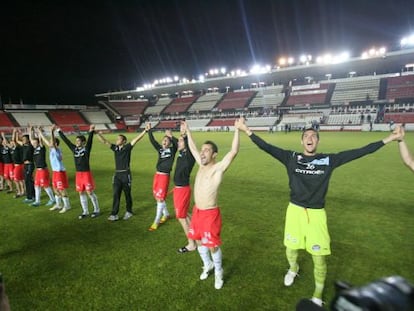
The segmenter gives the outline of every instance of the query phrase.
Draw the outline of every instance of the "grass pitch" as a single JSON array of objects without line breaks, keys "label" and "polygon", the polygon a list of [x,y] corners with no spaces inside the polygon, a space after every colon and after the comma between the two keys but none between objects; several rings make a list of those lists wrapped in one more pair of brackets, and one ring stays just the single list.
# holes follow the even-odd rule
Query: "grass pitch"
[{"label": "grass pitch", "polygon": [[[259,149],[241,132],[240,153],[224,176],[219,196],[223,220],[222,243],[225,286],[220,290],[214,290],[214,276],[204,281],[199,280],[202,263],[197,253],[178,254],[176,250],[187,242],[178,221],[172,219],[154,232],[147,232],[155,214],[155,202],[152,196],[152,181],[158,155],[145,136],[134,148],[132,158],[134,217],[127,221],[108,222],[107,217],[111,211],[112,199],[111,180],[114,168],[113,152],[95,138],[91,159],[92,172],[95,178],[102,216],[95,219],[78,220],[77,216],[81,213],[78,194],[74,191],[74,167],[72,153],[63,145],[64,159],[70,180],[70,196],[72,209],[64,215],[49,211],[45,206],[33,208],[3,192],[0,193],[0,270],[4,276],[12,310],[293,310],[300,298],[309,298],[314,290],[312,257],[303,251],[299,254],[300,276],[290,288],[283,286],[283,277],[288,267],[283,244],[284,217],[289,198],[289,191],[286,171],[281,164]],[[397,143],[391,143],[375,153],[340,167],[334,172],[328,193],[326,206],[333,254],[327,258],[328,270],[324,300],[329,304],[335,295],[334,284],[335,280],[345,280],[360,286],[385,276],[400,275],[414,282],[414,242],[413,189],[414,175],[401,163]],[[334,152],[358,147],[385,137],[387,133],[322,133],[319,152]],[[265,140],[286,149],[301,151],[300,132],[286,133],[257,133]],[[199,147],[206,138],[219,144],[219,159],[230,149],[233,133],[193,133]],[[413,133],[407,133],[407,142],[414,153]],[[172,198],[168,197],[168,210],[173,213]],[[117,135],[105,135],[111,142]],[[125,210],[123,197],[120,216]],[[46,195],[42,192],[42,201],[46,203]],[[192,175],[193,180],[197,169],[196,165]],[[156,137],[160,139],[163,133],[157,133]],[[136,134],[127,134],[130,140]]]}]

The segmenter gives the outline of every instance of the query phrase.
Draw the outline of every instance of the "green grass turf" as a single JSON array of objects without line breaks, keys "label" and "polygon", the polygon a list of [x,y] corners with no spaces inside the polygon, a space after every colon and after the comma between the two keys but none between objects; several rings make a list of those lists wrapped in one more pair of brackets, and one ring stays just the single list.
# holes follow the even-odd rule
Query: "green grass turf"
[{"label": "green grass turf", "polygon": [[[299,299],[311,297],[313,290],[313,267],[310,255],[302,251],[299,257],[301,275],[291,288],[283,287],[283,277],[287,268],[283,238],[284,217],[289,197],[286,171],[281,164],[258,148],[242,133],[240,153],[224,176],[219,196],[223,219],[222,238],[223,261],[225,285],[221,290],[214,290],[214,277],[200,282],[201,261],[197,253],[179,254],[175,251],[187,242],[177,220],[171,220],[154,232],[147,232],[155,214],[155,203],[152,197],[152,179],[158,157],[146,136],[134,148],[132,157],[134,217],[127,221],[107,222],[112,202],[111,179],[114,167],[113,153],[107,147],[95,140],[91,159],[91,166],[96,181],[102,216],[95,219],[77,220],[81,211],[78,196],[74,189],[74,171],[73,158],[67,147],[63,146],[65,162],[70,180],[70,198],[73,209],[64,214],[49,211],[44,205],[38,208],[30,207],[4,193],[0,193],[0,270],[3,274],[13,310],[294,310]],[[414,176],[401,162],[396,143],[391,143],[373,154],[338,168],[333,174],[327,198],[328,223],[332,240],[332,255],[328,257],[328,271],[324,300],[329,303],[335,295],[334,284],[335,280],[345,280],[360,286],[385,276],[400,275],[414,282],[414,244],[413,188]],[[332,152],[359,147],[373,141],[382,139],[388,133],[326,133],[322,132],[319,151]],[[266,140],[283,148],[301,151],[300,132],[270,134],[258,133]],[[193,133],[199,146],[207,138],[219,144],[219,159],[229,150],[233,133]],[[413,133],[407,133],[407,142],[414,152]],[[174,210],[170,196],[167,201],[170,212]],[[42,191],[42,200],[46,204],[47,196]],[[113,142],[116,135],[106,135]],[[125,210],[122,197],[121,216]],[[163,135],[157,132],[156,137],[160,139]],[[127,134],[130,139],[136,134]]]}]

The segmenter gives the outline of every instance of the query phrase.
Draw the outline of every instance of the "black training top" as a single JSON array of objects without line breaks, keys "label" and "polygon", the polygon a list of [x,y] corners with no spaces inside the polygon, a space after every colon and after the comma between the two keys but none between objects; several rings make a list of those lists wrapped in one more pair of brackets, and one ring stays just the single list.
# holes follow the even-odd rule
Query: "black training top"
[{"label": "black training top", "polygon": [[36,168],[41,169],[47,168],[46,157],[46,147],[40,145],[35,148],[34,147],[33,157]]},{"label": "black training top", "polygon": [[151,130],[147,133],[149,134],[149,138],[152,144],[157,151],[158,153],[158,159],[156,167],[157,171],[160,172],[168,174],[170,173],[172,168],[175,156],[177,149],[177,138],[173,137],[172,138],[172,142],[171,146],[164,149],[162,147],[155,139],[153,135],[152,130]]},{"label": "black training top", "polygon": [[29,161],[27,162],[33,162],[33,155],[34,149],[31,143],[27,143],[22,145],[23,151],[22,150],[23,156],[23,162]]},{"label": "black training top", "polygon": [[13,163],[16,164],[23,164],[23,147],[18,144],[17,143],[14,149],[12,149],[12,155]]},{"label": "black training top", "polygon": [[185,144],[185,149],[178,152],[178,156],[177,158],[174,176],[174,182],[176,186],[188,186],[190,183],[190,175],[195,163],[195,160],[193,156],[188,147],[188,142],[187,137],[184,138]]},{"label": "black training top", "polygon": [[78,147],[74,144],[66,137],[62,131],[58,132],[62,139],[66,144],[72,152],[74,156],[75,166],[77,172],[85,172],[90,171],[89,159],[92,147],[92,146],[94,131],[90,132],[89,133],[86,144],[87,145]]},{"label": "black training top", "polygon": [[111,144],[110,148],[113,152],[114,150],[115,166],[115,170],[118,171],[126,171],[130,169],[130,162],[131,152],[133,147],[130,142],[121,147],[114,144]]},{"label": "black training top", "polygon": [[334,169],[346,163],[376,151],[385,145],[382,141],[375,142],[358,149],[344,151],[334,154],[317,154],[314,156],[307,156],[301,153],[282,149],[267,143],[253,133],[250,138],[258,147],[271,155],[285,165],[289,177],[290,197],[290,201],[295,204],[303,207],[316,209],[324,207],[330,178]]},{"label": "black training top", "polygon": [[8,164],[13,163],[11,153],[11,149],[7,146],[1,146],[0,153],[1,153],[2,161],[3,163]]}]

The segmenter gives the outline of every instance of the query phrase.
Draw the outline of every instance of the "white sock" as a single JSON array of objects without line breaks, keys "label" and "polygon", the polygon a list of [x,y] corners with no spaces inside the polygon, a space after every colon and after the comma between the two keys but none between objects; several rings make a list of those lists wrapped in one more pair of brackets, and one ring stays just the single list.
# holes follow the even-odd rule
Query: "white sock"
[{"label": "white sock", "polygon": [[92,191],[89,195],[90,198],[94,208],[94,213],[99,213],[100,211],[98,199],[95,193],[93,192]]},{"label": "white sock", "polygon": [[198,246],[197,249],[203,262],[204,267],[208,267],[211,263],[210,254],[208,247],[204,246]]},{"label": "white sock", "polygon": [[156,212],[156,216],[154,220],[154,223],[159,224],[160,222],[161,217],[163,213],[163,203],[161,202],[157,202]]},{"label": "white sock", "polygon": [[48,187],[44,188],[45,191],[49,197],[49,198],[51,201],[55,201],[54,194],[51,188],[52,187]]},{"label": "white sock", "polygon": [[162,201],[163,207],[163,211],[162,209],[163,216],[168,217],[169,217],[169,214],[165,200],[163,203]]},{"label": "white sock", "polygon": [[220,273],[222,270],[222,252],[220,248],[219,248],[216,250],[217,251],[212,253],[212,258],[214,263],[215,271],[216,273]]},{"label": "white sock", "polygon": [[55,196],[56,206],[59,208],[63,207],[62,206],[62,198],[61,196],[56,194]]},{"label": "white sock", "polygon": [[63,203],[65,209],[69,209],[71,208],[70,204],[69,197],[62,197]]},{"label": "white sock", "polygon": [[35,201],[36,203],[40,203],[41,189],[41,187],[39,186],[35,186]]},{"label": "white sock", "polygon": [[88,205],[87,195],[85,193],[79,194],[80,198],[80,201],[83,212],[84,216],[85,215],[89,214]]}]

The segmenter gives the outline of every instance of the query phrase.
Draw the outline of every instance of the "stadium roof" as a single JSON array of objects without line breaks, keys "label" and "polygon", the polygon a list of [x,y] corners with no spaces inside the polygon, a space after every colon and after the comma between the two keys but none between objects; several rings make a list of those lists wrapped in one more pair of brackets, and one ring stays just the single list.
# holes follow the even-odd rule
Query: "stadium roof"
[{"label": "stadium roof", "polygon": [[343,63],[327,65],[325,64],[314,64],[280,68],[271,70],[269,73],[255,75],[251,74],[241,77],[219,77],[207,79],[203,82],[175,83],[162,86],[158,86],[144,90],[130,90],[95,94],[96,97],[127,96],[142,97],[149,98],[155,95],[180,93],[189,90],[196,92],[210,88],[217,88],[221,90],[228,88],[232,89],[249,88],[252,83],[256,83],[263,82],[268,85],[283,83],[296,79],[305,81],[305,77],[312,77],[317,81],[327,79],[326,75],[330,75],[331,79],[346,77],[350,72],[354,72],[356,76],[392,73],[398,73],[404,71],[407,64],[414,64],[414,49],[406,49],[387,53],[380,57],[376,57],[365,59],[360,57],[350,59]]}]

